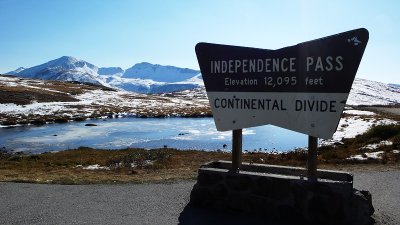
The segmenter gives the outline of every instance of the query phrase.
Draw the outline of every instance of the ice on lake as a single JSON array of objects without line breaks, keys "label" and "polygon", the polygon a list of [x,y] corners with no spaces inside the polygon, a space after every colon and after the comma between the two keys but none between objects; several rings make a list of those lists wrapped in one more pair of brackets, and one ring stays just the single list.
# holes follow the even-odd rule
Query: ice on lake
[{"label": "ice on lake", "polygon": [[[160,119],[156,118],[119,118],[121,119],[99,120],[93,120],[81,122],[74,122],[63,124],[50,124],[43,126],[27,126],[11,128],[0,128],[0,146],[10,150],[19,151],[28,151],[34,153],[72,149],[82,146],[100,149],[119,149],[128,147],[151,148],[160,148],[167,146],[171,148],[184,149],[209,150],[211,151],[220,150],[231,151],[232,132],[221,132],[217,131],[212,118],[164,118]],[[243,129],[243,150],[254,151],[289,151],[295,148],[304,147],[308,144],[306,135],[269,125],[252,128]],[[93,123],[98,126],[85,126],[86,123]]]}]

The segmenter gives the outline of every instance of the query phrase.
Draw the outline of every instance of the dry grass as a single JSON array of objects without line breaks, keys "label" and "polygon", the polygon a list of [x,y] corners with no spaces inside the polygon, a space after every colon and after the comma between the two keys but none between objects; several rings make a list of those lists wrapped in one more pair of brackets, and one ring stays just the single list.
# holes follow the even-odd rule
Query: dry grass
[{"label": "dry grass", "polygon": [[[107,183],[122,183],[165,182],[183,179],[195,179],[197,175],[197,169],[204,163],[217,160],[231,160],[231,154],[224,152],[215,152],[167,149],[156,149],[152,150],[136,149],[112,150],[98,150],[87,148],[80,148],[75,150],[70,150],[53,153],[46,153],[35,155],[21,155],[2,152],[0,156],[0,181],[47,183],[70,184]],[[327,151],[320,148],[318,159],[319,168],[353,171],[358,170],[377,170],[400,169],[399,156],[395,157],[390,160],[375,160],[364,162],[357,162],[345,161],[343,157],[348,157],[349,151],[338,148]],[[307,151],[297,151],[280,154],[273,154],[258,152],[242,154],[242,162],[262,163],[280,165],[306,167]],[[96,164],[110,168],[107,170],[103,169],[97,170],[85,170],[83,167]],[[336,153],[335,157],[330,156]]]},{"label": "dry grass", "polygon": [[[318,150],[319,154],[318,158],[321,163],[335,165],[339,164],[343,165],[350,164],[387,164],[391,165],[396,164],[400,161],[400,154],[392,151],[400,149],[400,125],[394,124],[390,125],[380,125],[371,127],[368,131],[361,135],[356,136],[356,138],[347,139],[343,139],[343,144],[320,147]],[[383,153],[380,159],[366,158],[366,160],[360,162],[356,162],[346,159],[353,155],[365,155],[365,153],[375,152],[382,151]],[[378,144],[382,141],[389,141],[393,144],[385,145],[381,145],[376,148],[369,148],[366,146],[373,144]]]},{"label": "dry grass", "polygon": [[[194,151],[182,151],[171,149],[158,149],[152,150],[136,149],[114,150],[96,150],[88,148],[78,148],[80,149],[64,151],[53,153],[46,153],[35,155],[15,155],[3,153],[3,157],[0,157],[0,180],[3,181],[46,183],[79,184],[89,183],[154,182],[181,179],[192,179],[196,177],[196,172],[200,165],[206,162],[221,159],[229,159],[229,154],[225,153]],[[152,164],[147,165],[143,164],[139,166],[123,165],[116,166],[116,164],[121,163],[123,159],[131,159],[133,163],[137,164],[141,161],[147,160],[147,157],[152,157]],[[86,166],[95,164],[110,167],[110,170],[96,170],[92,171],[83,169]],[[79,168],[78,165],[84,166]]]},{"label": "dry grass", "polygon": [[[0,85],[0,104],[8,103],[12,103],[20,105],[25,105],[30,104],[33,102],[74,102],[79,101],[72,96],[75,95],[82,94],[90,90],[102,89],[103,90],[114,90],[106,87],[89,84],[79,84],[71,82],[52,81],[36,80],[31,79],[19,78],[19,81],[16,86]],[[28,86],[23,83],[29,84]]]},{"label": "dry grass", "polygon": [[1,87],[0,94],[0,104],[12,103],[20,105],[25,105],[30,104],[33,102],[74,102],[78,101],[78,100],[65,93],[51,92],[39,89],[26,88],[16,87]]}]

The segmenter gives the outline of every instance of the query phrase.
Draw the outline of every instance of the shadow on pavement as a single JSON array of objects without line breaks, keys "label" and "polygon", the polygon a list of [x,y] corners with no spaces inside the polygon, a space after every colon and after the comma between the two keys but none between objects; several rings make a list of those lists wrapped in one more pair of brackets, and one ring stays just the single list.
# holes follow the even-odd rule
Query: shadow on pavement
[{"label": "shadow on pavement", "polygon": [[205,225],[203,224],[211,225],[215,224],[222,225],[241,225],[246,224],[259,225],[263,224],[264,225],[291,225],[286,223],[277,223],[276,221],[272,221],[267,218],[257,216],[243,213],[238,214],[234,213],[217,211],[218,210],[207,209],[194,207],[188,204],[181,213],[179,217],[179,225]]}]

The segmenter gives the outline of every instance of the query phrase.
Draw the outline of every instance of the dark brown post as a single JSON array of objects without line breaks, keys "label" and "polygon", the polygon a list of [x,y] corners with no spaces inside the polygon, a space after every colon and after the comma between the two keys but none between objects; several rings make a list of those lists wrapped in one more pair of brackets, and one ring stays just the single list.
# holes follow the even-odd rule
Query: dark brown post
[{"label": "dark brown post", "polygon": [[317,182],[317,155],[318,139],[317,137],[309,136],[308,139],[308,157],[307,166],[308,172],[307,176],[309,181],[313,182]]},{"label": "dark brown post", "polygon": [[237,129],[239,130],[233,130],[232,135],[232,167],[231,172],[239,172],[239,169],[241,165],[242,144],[242,129]]}]

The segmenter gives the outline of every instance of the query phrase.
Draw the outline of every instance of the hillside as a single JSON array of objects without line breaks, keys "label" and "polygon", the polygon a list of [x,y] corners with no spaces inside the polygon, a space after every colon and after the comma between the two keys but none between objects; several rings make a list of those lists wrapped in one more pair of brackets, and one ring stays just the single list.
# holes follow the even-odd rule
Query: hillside
[{"label": "hillside", "polygon": [[396,86],[379,82],[364,79],[356,78],[353,84],[347,103],[349,105],[393,105],[400,104],[400,86]]},{"label": "hillside", "polygon": [[102,86],[90,84],[79,84],[71,82],[48,81],[1,75],[0,80],[0,124],[8,125],[32,123],[41,124],[47,122],[77,120],[81,120],[85,118],[113,117],[124,116],[153,117],[178,116],[205,116],[210,115],[207,99],[190,95],[179,95],[171,94],[167,96],[153,95],[147,95],[113,89]]}]

